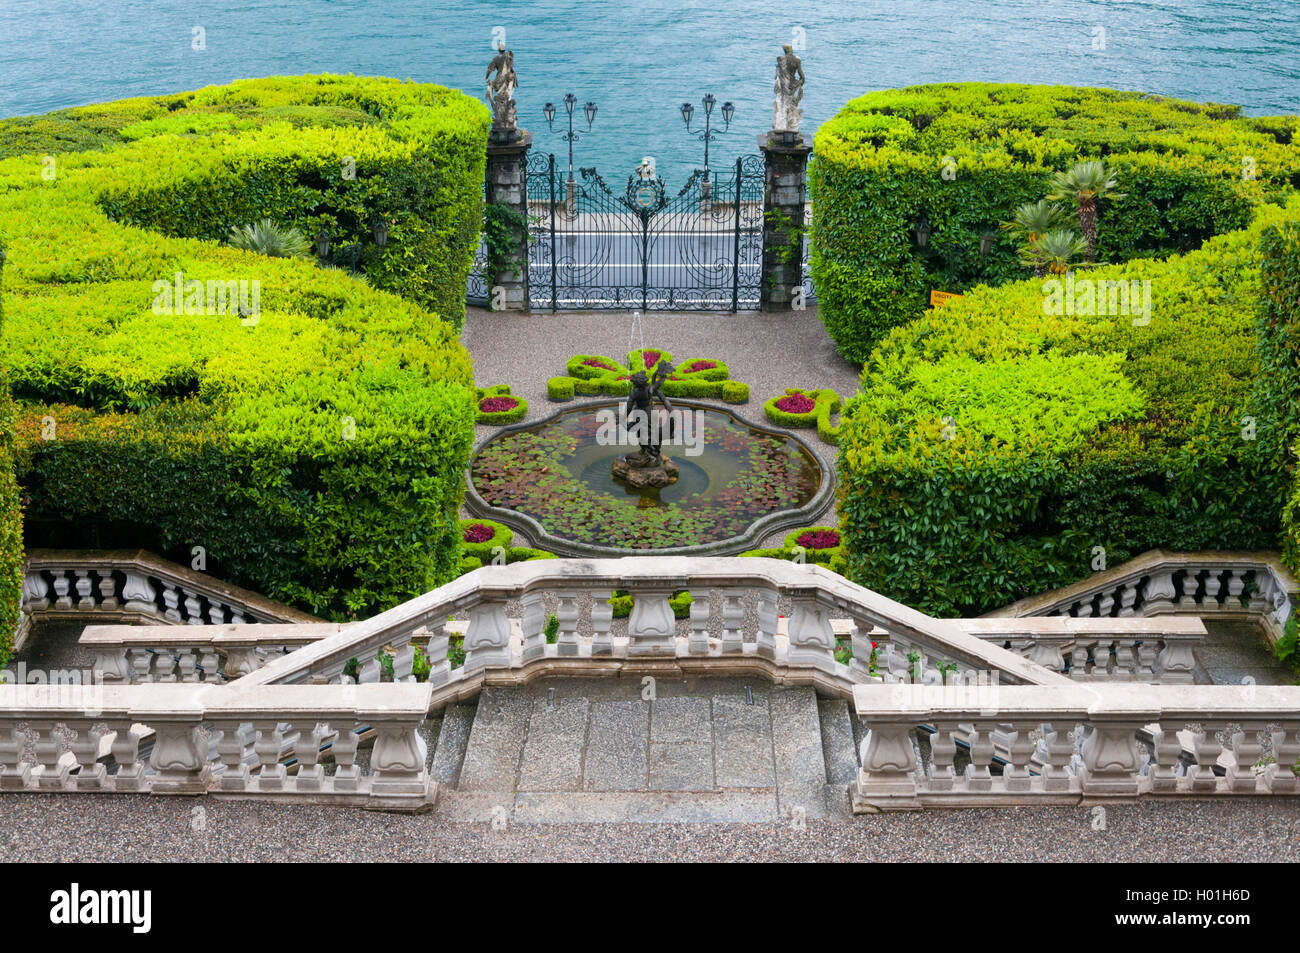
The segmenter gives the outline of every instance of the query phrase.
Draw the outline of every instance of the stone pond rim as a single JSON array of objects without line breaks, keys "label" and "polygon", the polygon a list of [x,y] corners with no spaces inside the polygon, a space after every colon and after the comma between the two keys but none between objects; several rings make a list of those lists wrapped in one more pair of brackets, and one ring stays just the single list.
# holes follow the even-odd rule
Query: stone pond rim
[{"label": "stone pond rim", "polygon": [[550,534],[537,520],[522,512],[490,505],[475,489],[472,474],[474,460],[489,443],[507,434],[545,426],[576,410],[594,411],[604,406],[617,407],[621,402],[604,399],[570,404],[536,421],[524,421],[495,430],[476,444],[465,471],[466,487],[465,508],[472,517],[497,521],[529,537],[534,548],[550,551],[561,557],[615,557],[639,555],[725,556],[760,547],[762,540],[772,534],[808,525],[823,511],[834,495],[835,482],[834,469],[826,466],[819,455],[796,433],[754,423],[741,416],[732,407],[685,399],[674,399],[674,406],[726,413],[742,424],[759,432],[791,440],[815,462],[820,474],[819,486],[811,498],[801,506],[759,517],[740,535],[698,545],[643,549],[603,546],[566,539]]}]

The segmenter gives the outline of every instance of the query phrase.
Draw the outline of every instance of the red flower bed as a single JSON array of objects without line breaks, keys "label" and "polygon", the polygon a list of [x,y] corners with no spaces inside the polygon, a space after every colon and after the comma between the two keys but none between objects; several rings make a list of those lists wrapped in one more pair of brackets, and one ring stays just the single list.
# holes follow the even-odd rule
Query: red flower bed
[{"label": "red flower bed", "polygon": [[599,368],[605,370],[613,370],[615,369],[597,358],[588,358],[583,361],[583,365]]},{"label": "red flower bed", "polygon": [[507,396],[500,396],[484,399],[479,406],[481,411],[488,413],[495,413],[510,410],[518,406],[518,402],[515,398]]},{"label": "red flower bed", "polygon": [[783,412],[795,414],[805,414],[813,411],[816,405],[814,400],[802,394],[794,394],[785,396],[776,401],[775,406]]},{"label": "red flower bed", "polygon": [[797,537],[797,544],[807,549],[827,549],[836,547],[840,545],[840,534],[836,531],[828,531],[824,530],[814,531],[810,530]]},{"label": "red flower bed", "polygon": [[705,360],[701,359],[695,361],[688,367],[684,369],[688,372],[693,372],[717,368],[717,362],[710,360]]},{"label": "red flower bed", "polygon": [[653,350],[648,350],[643,352],[644,362],[647,369],[654,366],[660,358],[661,352]]},{"label": "red flower bed", "polygon": [[480,543],[488,541],[494,536],[494,532],[492,528],[482,524],[472,524],[466,528],[463,534],[464,541],[470,543]]}]

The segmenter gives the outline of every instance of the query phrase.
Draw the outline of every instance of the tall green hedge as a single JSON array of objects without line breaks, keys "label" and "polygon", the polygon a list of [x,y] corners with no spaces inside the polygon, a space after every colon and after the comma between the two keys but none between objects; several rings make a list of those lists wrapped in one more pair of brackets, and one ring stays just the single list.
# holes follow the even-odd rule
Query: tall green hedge
[{"label": "tall green hedge", "polygon": [[[488,113],[482,105],[449,89],[393,80],[322,76],[251,81],[189,93],[68,110],[51,119],[0,123],[0,237],[9,246],[9,310],[2,355],[21,409],[17,427],[18,476],[26,493],[29,543],[97,546],[148,545],[188,564],[202,546],[208,572],[317,613],[343,618],[383,608],[456,576],[460,557],[456,520],[475,417],[471,360],[458,339],[466,274],[477,242]],[[359,241],[363,276],[301,260],[271,258],[214,243],[232,227],[266,217],[299,227],[310,236],[325,222],[340,242]],[[212,288],[237,281],[260,282],[260,313],[251,317],[211,299]],[[178,273],[209,295],[203,314],[156,307]],[[387,248],[374,248],[370,217],[377,210],[391,221]],[[95,151],[52,151],[59,142],[84,147],[95,135]]]},{"label": "tall green hedge", "polygon": [[[24,570],[24,555],[22,535],[22,515],[17,482],[15,478],[14,441],[16,410],[9,391],[8,375],[0,371],[0,669],[9,663],[19,618]],[[5,262],[6,254],[4,247],[0,242],[0,334],[4,327]]]},{"label": "tall green hedge", "polygon": [[[1276,201],[1300,184],[1300,144],[1294,141],[1298,117],[1243,118],[1235,106],[1192,103],[1129,92],[1056,86],[967,83],[922,86],[871,93],[852,101],[818,131],[810,185],[814,213],[811,263],[822,319],[842,354],[861,363],[890,329],[922,315],[931,289],[956,292],[1030,276],[1011,240],[997,227],[1021,204],[1044,197],[1052,174],[1084,158],[1104,158],[1127,197],[1102,204],[1098,261],[1116,262],[1194,250],[1210,237],[1243,228],[1260,202]],[[914,228],[923,213],[933,227],[925,252],[916,247]],[[988,230],[996,236],[988,258],[980,257],[980,236]]]},{"label": "tall green hedge", "polygon": [[[1174,550],[1271,548],[1279,539],[1279,502],[1290,482],[1263,439],[1264,412],[1253,412],[1252,386],[1260,365],[1253,336],[1266,287],[1294,313],[1294,245],[1278,264],[1275,234],[1294,236],[1300,217],[1300,198],[1284,209],[1263,204],[1248,228],[1211,239],[1199,250],[1161,262],[1142,260],[1077,273],[1077,278],[1151,281],[1150,323],[1135,323],[1133,315],[1047,315],[1040,279],[981,288],[886,335],[863,370],[861,393],[847,405],[841,423],[839,504],[852,579],[902,601],[939,614],[976,614],[1087,576],[1104,559],[1109,566],[1156,546]],[[1271,263],[1261,283],[1260,248]]]},{"label": "tall green hedge", "polygon": [[1283,557],[1292,570],[1300,573],[1300,481],[1295,462],[1300,452],[1300,222],[1284,222],[1265,230],[1261,238],[1262,264],[1261,270],[1262,304],[1259,316],[1258,335],[1261,365],[1251,413],[1256,418],[1262,447],[1289,481],[1286,490],[1289,498],[1283,501]]}]

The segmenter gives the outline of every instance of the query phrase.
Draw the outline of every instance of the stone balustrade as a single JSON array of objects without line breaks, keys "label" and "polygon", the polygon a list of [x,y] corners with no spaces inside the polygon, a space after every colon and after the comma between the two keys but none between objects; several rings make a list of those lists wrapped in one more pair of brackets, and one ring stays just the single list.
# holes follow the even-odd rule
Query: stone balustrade
[{"label": "stone balustrade", "polygon": [[[1297,794],[1300,768],[1300,686],[1196,686],[1102,683],[1066,686],[1000,685],[856,685],[853,704],[867,731],[860,750],[861,770],[852,794],[856,812],[1031,803],[1075,803],[1116,798]],[[966,763],[957,769],[959,749]]]},{"label": "stone balustrade", "polygon": [[170,625],[204,625],[268,623],[314,623],[322,620],[141,550],[121,551],[34,549],[27,557],[22,595],[22,618],[15,647],[21,649],[35,617],[74,621],[108,621]]},{"label": "stone balustrade", "polygon": [[[0,791],[118,792],[305,800],[397,810],[423,810],[433,803],[437,790],[425,771],[427,748],[418,730],[429,710],[431,689],[428,685],[279,685],[244,688],[232,685],[159,684],[108,686],[0,686]],[[362,736],[374,739],[367,771],[356,762]]]},{"label": "stone balustrade", "polygon": [[1100,572],[1063,589],[1022,600],[989,614],[986,618],[1064,615],[1074,617],[1149,617],[1176,614],[1259,621],[1274,642],[1280,637],[1290,614],[1300,600],[1300,584],[1273,553],[1206,552],[1185,554],[1151,550],[1122,564]]}]

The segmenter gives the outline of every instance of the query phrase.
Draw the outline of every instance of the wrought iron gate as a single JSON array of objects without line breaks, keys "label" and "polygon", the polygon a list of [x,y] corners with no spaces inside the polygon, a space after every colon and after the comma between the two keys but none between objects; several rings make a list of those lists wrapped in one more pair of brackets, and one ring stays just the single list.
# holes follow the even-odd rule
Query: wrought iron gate
[{"label": "wrought iron gate", "polygon": [[671,194],[663,178],[638,168],[621,189],[609,187],[595,169],[582,169],[572,184],[556,166],[553,154],[530,154],[526,171],[530,225],[529,271],[530,305],[533,310],[755,310],[759,307],[762,258],[764,163],[761,156],[744,156],[725,172],[696,170],[677,194]]}]

